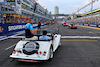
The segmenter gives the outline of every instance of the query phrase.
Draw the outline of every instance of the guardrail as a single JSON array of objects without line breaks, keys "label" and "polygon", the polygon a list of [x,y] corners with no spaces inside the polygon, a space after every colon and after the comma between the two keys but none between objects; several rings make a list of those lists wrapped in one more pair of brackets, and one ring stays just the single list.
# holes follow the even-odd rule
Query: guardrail
[{"label": "guardrail", "polygon": [[80,23],[80,24],[78,22],[78,25],[90,26],[92,27],[96,27],[100,28],[100,24],[84,24]]}]

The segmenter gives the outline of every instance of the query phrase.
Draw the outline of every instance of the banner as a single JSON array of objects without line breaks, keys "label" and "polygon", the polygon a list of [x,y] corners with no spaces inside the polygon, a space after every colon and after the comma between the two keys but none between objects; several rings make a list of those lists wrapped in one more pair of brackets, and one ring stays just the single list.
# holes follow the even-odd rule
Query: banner
[{"label": "banner", "polygon": [[97,27],[97,25],[90,24],[91,27]]},{"label": "banner", "polygon": [[90,24],[85,24],[83,25],[88,26]]},{"label": "banner", "polygon": [[2,35],[4,30],[3,26],[1,24],[0,26],[0,35]]},{"label": "banner", "polygon": [[0,24],[0,34],[5,34],[10,32],[14,32],[18,31],[25,30],[25,23],[19,23],[21,24],[17,23],[8,23],[4,24]]},{"label": "banner", "polygon": [[[15,32],[25,30],[25,23],[6,23],[4,24],[0,23],[0,36],[2,34],[6,34],[10,32]],[[38,24],[37,23],[33,23],[33,27],[36,28],[37,28]],[[44,24],[41,24],[41,26],[44,26]]]}]

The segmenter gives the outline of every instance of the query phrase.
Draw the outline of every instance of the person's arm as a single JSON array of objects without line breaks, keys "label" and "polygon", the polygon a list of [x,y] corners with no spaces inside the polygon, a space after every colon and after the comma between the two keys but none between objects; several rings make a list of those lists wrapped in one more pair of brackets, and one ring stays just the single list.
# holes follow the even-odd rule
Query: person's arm
[{"label": "person's arm", "polygon": [[31,34],[33,34],[39,30],[37,29],[33,30],[33,29],[30,30]]},{"label": "person's arm", "polygon": [[43,40],[41,38],[43,37],[41,36],[40,35],[39,40]]},{"label": "person's arm", "polygon": [[2,30],[4,30],[3,27]]},{"label": "person's arm", "polygon": [[28,25],[25,26],[30,30],[31,34],[33,34],[39,30],[37,29],[34,30],[32,25],[28,24]]},{"label": "person's arm", "polygon": [[46,40],[51,40],[52,38],[48,36],[46,36]]},{"label": "person's arm", "polygon": [[51,35],[50,38],[51,39],[52,39]]},{"label": "person's arm", "polygon": [[37,25],[39,22],[38,20]]},{"label": "person's arm", "polygon": [[3,20],[3,18],[0,19]]},{"label": "person's arm", "polygon": [[42,24],[41,20],[40,23],[41,24]]}]

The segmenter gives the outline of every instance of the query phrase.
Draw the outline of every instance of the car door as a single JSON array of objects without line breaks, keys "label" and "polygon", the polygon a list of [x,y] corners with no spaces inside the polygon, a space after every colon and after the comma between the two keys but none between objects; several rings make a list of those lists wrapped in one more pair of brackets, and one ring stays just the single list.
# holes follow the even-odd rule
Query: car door
[{"label": "car door", "polygon": [[60,43],[61,35],[57,35],[57,33],[54,37],[53,44],[53,49],[54,53],[55,51],[58,47]]}]

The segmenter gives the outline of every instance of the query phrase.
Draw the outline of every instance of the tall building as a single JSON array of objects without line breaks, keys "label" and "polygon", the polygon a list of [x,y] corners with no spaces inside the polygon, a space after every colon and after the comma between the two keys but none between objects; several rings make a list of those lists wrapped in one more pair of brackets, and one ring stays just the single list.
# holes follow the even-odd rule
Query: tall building
[{"label": "tall building", "polygon": [[54,14],[59,14],[59,8],[60,7],[56,6],[54,8]]}]

